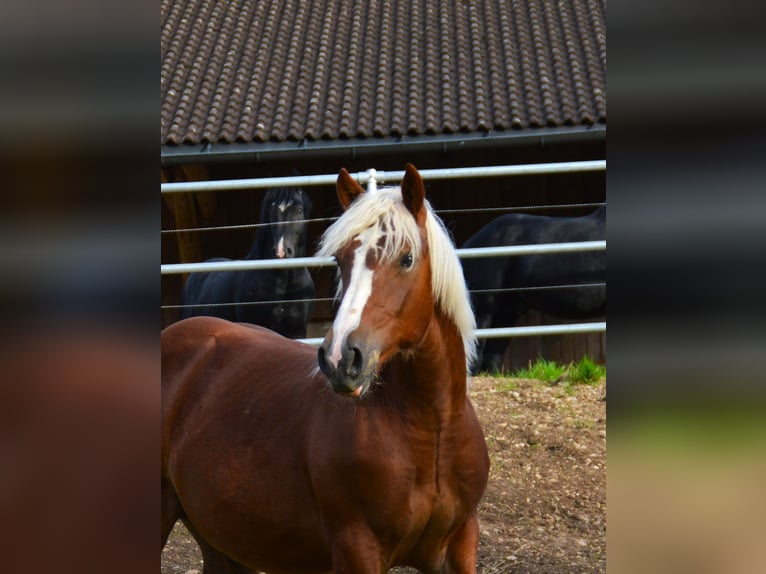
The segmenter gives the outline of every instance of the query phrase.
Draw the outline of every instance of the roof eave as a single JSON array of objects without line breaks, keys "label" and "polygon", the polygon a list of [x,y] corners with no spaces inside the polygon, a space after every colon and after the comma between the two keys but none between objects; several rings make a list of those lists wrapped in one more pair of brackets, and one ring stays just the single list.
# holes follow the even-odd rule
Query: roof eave
[{"label": "roof eave", "polygon": [[309,141],[210,143],[161,146],[161,166],[165,167],[178,164],[253,161],[257,163],[270,160],[305,159],[323,158],[330,156],[347,156],[354,158],[364,155],[371,156],[396,152],[460,151],[479,148],[552,143],[604,140],[606,136],[606,124],[597,124],[590,126],[553,127],[513,131],[493,131],[478,133],[441,134],[357,139]]}]

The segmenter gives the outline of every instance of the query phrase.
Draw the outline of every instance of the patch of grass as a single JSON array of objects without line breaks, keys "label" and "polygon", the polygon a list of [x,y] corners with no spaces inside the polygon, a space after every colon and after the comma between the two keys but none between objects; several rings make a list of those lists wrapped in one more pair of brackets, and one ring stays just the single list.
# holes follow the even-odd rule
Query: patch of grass
[{"label": "patch of grass", "polygon": [[606,376],[606,368],[593,362],[589,357],[585,356],[579,361],[565,365],[539,358],[534,363],[530,363],[527,368],[523,368],[509,375],[515,378],[534,379],[550,383],[555,382],[564,377],[570,384],[594,384]]},{"label": "patch of grass", "polygon": [[517,378],[534,379],[545,381],[550,383],[559,379],[566,370],[565,366],[558,364],[554,361],[548,361],[542,358],[538,358],[534,363],[530,363],[526,369],[520,369],[512,375]]},{"label": "patch of grass", "polygon": [[568,377],[572,383],[579,384],[595,384],[602,378],[606,376],[606,370],[604,366],[598,365],[592,361],[589,357],[585,356],[578,362],[570,364],[568,368]]}]

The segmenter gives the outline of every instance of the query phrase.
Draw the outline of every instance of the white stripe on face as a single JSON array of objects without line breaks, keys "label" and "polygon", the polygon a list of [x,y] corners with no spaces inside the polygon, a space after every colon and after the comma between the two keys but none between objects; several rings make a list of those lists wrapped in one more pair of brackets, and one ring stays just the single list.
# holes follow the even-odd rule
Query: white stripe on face
[{"label": "white stripe on face", "polygon": [[278,258],[284,258],[285,256],[284,243],[284,236],[281,236],[278,243],[277,248],[277,250],[276,254]]},{"label": "white stripe on face", "polygon": [[358,236],[361,243],[355,252],[350,277],[349,284],[333,323],[333,341],[329,356],[329,362],[336,367],[342,356],[342,347],[348,336],[352,332],[359,326],[365,305],[371,294],[373,278],[373,270],[367,267],[366,262],[367,251],[371,246],[370,240],[373,230],[369,229]]}]

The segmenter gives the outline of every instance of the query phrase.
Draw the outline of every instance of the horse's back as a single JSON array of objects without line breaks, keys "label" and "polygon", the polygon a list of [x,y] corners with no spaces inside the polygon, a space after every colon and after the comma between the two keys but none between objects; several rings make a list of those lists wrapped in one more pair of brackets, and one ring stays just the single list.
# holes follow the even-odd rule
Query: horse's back
[{"label": "horse's back", "polygon": [[497,217],[478,231],[463,244],[464,248],[475,247],[487,247],[555,242],[598,240],[605,239],[605,207],[602,206],[592,213],[578,217],[561,217],[524,214],[507,214]]},{"label": "horse's back", "polygon": [[182,320],[171,325],[162,331],[161,336],[162,370],[163,390],[173,381],[176,375],[186,367],[201,359],[209,351],[216,332],[227,326],[223,320],[213,317],[201,316]]},{"label": "horse's back", "polygon": [[[255,324],[237,323],[211,316],[199,316],[177,322],[164,329],[161,336],[163,389],[169,390],[180,377],[192,380],[216,379],[217,388],[233,385],[244,370],[256,379],[268,377],[273,381],[296,378],[295,369],[300,368],[305,371],[306,378],[317,373],[315,352],[312,347],[286,338],[271,330]],[[217,370],[203,371],[212,367]]]},{"label": "horse's back", "polygon": [[[171,484],[184,512],[184,518],[197,534],[231,558],[269,571],[273,564],[259,562],[258,556],[276,556],[275,561],[301,566],[305,557],[321,555],[327,550],[308,541],[321,540],[319,520],[305,463],[310,441],[319,438],[311,431],[317,397],[325,387],[317,372],[315,350],[257,325],[232,323],[212,317],[196,317],[173,324],[162,332],[163,376],[163,480]],[[285,516],[301,516],[286,531]],[[250,509],[246,517],[237,512],[240,507]],[[293,546],[283,544],[282,538],[293,540]],[[253,539],[253,530],[261,533]]]}]

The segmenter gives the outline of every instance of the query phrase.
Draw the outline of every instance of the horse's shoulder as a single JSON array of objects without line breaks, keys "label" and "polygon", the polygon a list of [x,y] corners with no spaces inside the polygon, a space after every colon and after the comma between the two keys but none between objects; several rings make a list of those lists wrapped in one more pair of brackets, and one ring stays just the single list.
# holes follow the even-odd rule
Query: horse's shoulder
[{"label": "horse's shoulder", "polygon": [[163,352],[171,350],[176,347],[205,346],[229,346],[241,343],[246,343],[263,338],[279,337],[279,335],[263,327],[247,323],[238,323],[211,316],[197,316],[177,322],[162,331],[161,337]]}]

